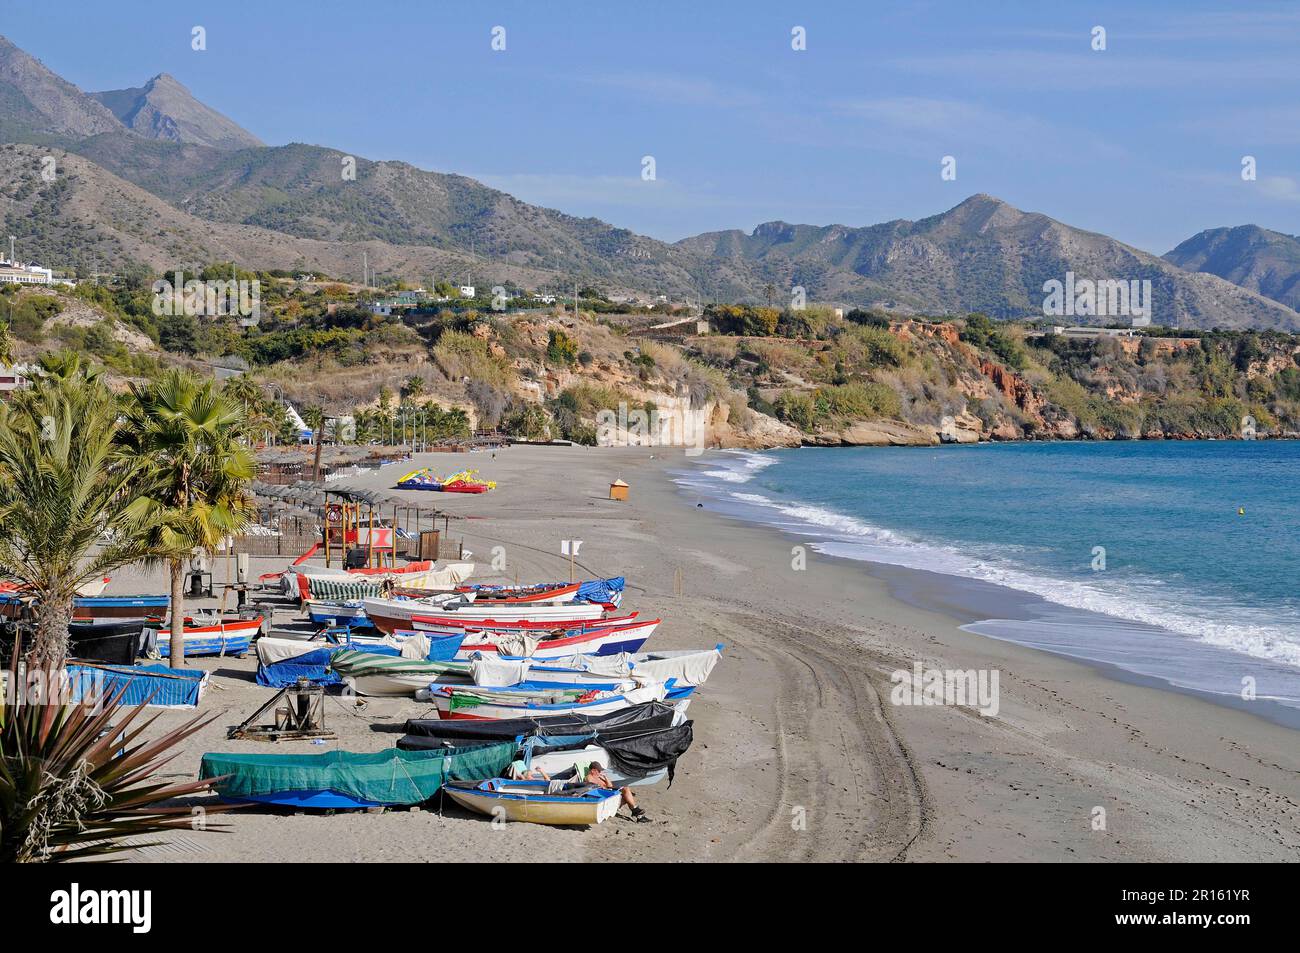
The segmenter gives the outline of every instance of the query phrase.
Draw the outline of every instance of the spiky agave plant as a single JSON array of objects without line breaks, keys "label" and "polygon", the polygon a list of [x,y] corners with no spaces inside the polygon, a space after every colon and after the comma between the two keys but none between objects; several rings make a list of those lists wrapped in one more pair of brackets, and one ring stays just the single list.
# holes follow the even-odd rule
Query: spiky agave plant
[{"label": "spiky agave plant", "polygon": [[[157,716],[136,724],[146,705],[120,706],[121,689],[109,696],[70,698],[60,670],[51,666],[21,669],[15,652],[7,691],[0,693],[0,863],[66,861],[97,857],[150,845],[137,839],[194,825],[190,807],[165,804],[172,799],[209,790],[216,779],[170,784],[156,780],[157,772],[176,755],[168,751],[213,720],[199,716],[149,741],[144,735]],[[205,807],[204,814],[228,810],[228,805]],[[218,829],[204,822],[203,829]]]}]

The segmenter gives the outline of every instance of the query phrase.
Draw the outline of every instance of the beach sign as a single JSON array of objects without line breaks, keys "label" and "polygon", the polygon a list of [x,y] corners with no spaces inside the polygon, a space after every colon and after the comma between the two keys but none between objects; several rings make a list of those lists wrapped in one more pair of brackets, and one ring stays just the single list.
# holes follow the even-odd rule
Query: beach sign
[{"label": "beach sign", "polygon": [[584,541],[576,539],[572,540],[561,540],[561,554],[569,556],[569,581],[571,584],[574,580],[574,561],[583,542]]}]

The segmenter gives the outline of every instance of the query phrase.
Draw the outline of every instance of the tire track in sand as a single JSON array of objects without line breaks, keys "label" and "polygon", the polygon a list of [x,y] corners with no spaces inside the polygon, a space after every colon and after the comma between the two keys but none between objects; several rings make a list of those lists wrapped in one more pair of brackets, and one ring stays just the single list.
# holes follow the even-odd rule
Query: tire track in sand
[{"label": "tire track in sand", "polygon": [[[729,637],[771,666],[778,688],[773,707],[777,762],[780,778],[778,799],[758,828],[746,833],[746,840],[727,859],[900,861],[927,826],[929,810],[921,776],[873,682],[880,669],[871,667],[871,656],[846,637],[834,640],[821,632],[789,621],[747,613],[727,612]],[[795,824],[800,809],[805,823]]]}]

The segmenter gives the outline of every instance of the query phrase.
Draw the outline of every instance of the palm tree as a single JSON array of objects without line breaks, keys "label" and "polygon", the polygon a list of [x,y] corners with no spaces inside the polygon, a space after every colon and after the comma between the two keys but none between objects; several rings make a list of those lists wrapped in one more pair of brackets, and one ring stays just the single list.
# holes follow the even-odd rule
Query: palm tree
[{"label": "palm tree", "polygon": [[[180,742],[214,720],[197,716],[155,738],[144,737],[153,719],[133,724],[145,711],[145,703],[132,707],[120,705],[122,690],[111,693],[94,692],[76,702],[56,691],[44,698],[25,691],[0,692],[0,863],[74,861],[100,857],[142,846],[139,839],[175,829],[192,829],[194,817],[188,805],[169,803],[172,799],[211,790],[213,779],[167,783],[160,772]],[[60,665],[47,664],[27,670],[27,678],[38,675],[40,684],[57,686],[63,673]],[[204,805],[205,814],[229,810],[232,805]],[[17,655],[10,670],[11,685],[19,682]]]},{"label": "palm tree", "polygon": [[172,667],[184,666],[184,639],[183,576],[186,560],[197,550],[212,553],[224,538],[240,532],[249,521],[254,508],[245,489],[255,474],[255,460],[245,443],[246,423],[241,405],[220,394],[213,380],[203,380],[188,371],[173,369],[154,382],[132,388],[122,441],[125,448],[143,460],[144,471],[132,507],[141,524],[150,527],[149,539],[153,557],[167,561],[171,577],[170,658]]},{"label": "palm tree", "polygon": [[140,459],[119,456],[115,442],[119,429],[120,406],[101,381],[81,375],[39,378],[32,387],[15,394],[12,404],[0,411],[0,569],[23,583],[36,598],[35,661],[61,664],[66,655],[73,600],[78,586],[148,555],[141,528],[136,522],[129,502],[142,469]]},{"label": "palm tree", "polygon": [[250,430],[264,436],[271,426],[271,417],[266,396],[257,381],[247,374],[240,374],[225,381],[221,390],[222,394],[242,405]]},{"label": "palm tree", "polygon": [[13,339],[10,328],[10,324],[7,322],[0,322],[0,366],[10,366],[14,364],[13,345]]},{"label": "palm tree", "polygon": [[303,419],[311,430],[314,447],[313,466],[313,482],[319,481],[325,416],[323,408],[318,405],[310,405],[304,410]]},{"label": "palm tree", "polygon": [[104,367],[84,362],[77,351],[66,349],[61,351],[43,354],[38,358],[37,376],[69,382],[92,382],[101,381],[104,373]]}]

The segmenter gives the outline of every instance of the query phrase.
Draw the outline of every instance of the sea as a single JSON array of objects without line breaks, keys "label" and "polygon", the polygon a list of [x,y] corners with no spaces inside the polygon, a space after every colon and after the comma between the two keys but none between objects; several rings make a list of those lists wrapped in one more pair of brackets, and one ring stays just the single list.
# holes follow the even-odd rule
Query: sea
[{"label": "sea", "polygon": [[803,539],[814,552],[864,563],[864,569],[886,579],[895,595],[923,608],[942,610],[972,632],[1086,661],[1121,677],[1200,694],[1298,728],[1300,720],[1300,441],[1151,441],[952,445],[930,448],[804,448],[761,452],[715,451],[691,460],[673,477],[690,499],[736,519],[766,525]]}]

